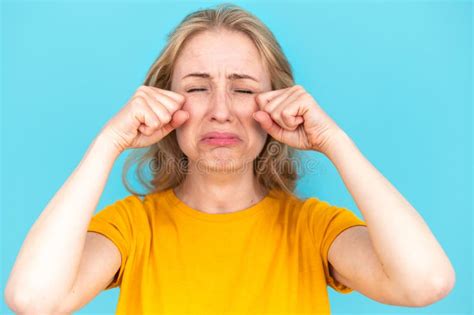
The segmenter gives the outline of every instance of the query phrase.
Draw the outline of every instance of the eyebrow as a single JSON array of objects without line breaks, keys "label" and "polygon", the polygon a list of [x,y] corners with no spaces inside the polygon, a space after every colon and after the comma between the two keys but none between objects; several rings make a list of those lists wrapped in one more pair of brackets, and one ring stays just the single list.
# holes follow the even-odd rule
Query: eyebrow
[{"label": "eyebrow", "polygon": [[[252,80],[256,82],[260,82],[258,80],[251,76],[246,74],[233,73],[227,76],[229,80],[248,79]],[[208,79],[212,79],[212,77],[209,73],[197,72],[193,72],[195,73],[190,73],[182,77],[182,79],[189,77],[198,77]]]}]

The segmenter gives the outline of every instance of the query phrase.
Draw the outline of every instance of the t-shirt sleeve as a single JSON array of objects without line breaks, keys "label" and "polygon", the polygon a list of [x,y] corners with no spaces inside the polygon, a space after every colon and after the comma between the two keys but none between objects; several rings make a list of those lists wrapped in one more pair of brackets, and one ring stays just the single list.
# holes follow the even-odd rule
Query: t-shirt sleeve
[{"label": "t-shirt sleeve", "polygon": [[87,232],[94,232],[102,234],[113,242],[117,247],[121,254],[121,265],[113,280],[104,290],[106,290],[120,286],[133,242],[134,237],[133,224],[133,215],[140,201],[138,197],[134,195],[131,195],[125,198],[107,206],[92,216]]},{"label": "t-shirt sleeve", "polygon": [[365,222],[354,214],[354,213],[346,208],[332,205],[325,201],[320,200],[317,198],[309,198],[307,202],[309,203],[312,209],[310,219],[311,229],[315,242],[319,249],[327,284],[338,292],[345,294],[351,293],[353,289],[344,285],[336,280],[330,273],[329,269],[328,252],[332,243],[340,233],[349,228],[355,226],[368,226]]}]

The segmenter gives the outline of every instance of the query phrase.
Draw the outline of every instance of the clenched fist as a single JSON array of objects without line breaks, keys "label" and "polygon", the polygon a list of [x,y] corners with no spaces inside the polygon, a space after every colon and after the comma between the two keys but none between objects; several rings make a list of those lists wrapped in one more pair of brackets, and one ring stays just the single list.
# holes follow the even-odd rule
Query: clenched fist
[{"label": "clenched fist", "polygon": [[331,140],[343,131],[331,117],[323,110],[312,96],[300,85],[295,85],[287,88],[260,93],[256,95],[256,101],[259,106],[259,110],[254,113],[253,117],[261,126],[266,131],[275,139],[292,147],[303,150],[315,150],[325,154],[328,150]]},{"label": "clenched fist", "polygon": [[175,92],[150,86],[145,86],[141,85],[128,102],[103,128],[102,132],[116,147],[120,153],[130,148],[139,148],[148,146],[159,141],[176,128],[182,125],[189,117],[189,113],[180,109],[183,105],[185,101],[185,96]]}]

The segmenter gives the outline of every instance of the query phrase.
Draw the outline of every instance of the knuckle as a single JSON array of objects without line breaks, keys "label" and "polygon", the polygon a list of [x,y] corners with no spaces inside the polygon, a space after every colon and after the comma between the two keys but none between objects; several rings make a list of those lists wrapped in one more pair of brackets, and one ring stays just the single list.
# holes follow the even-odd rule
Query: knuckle
[{"label": "knuckle", "polygon": [[150,90],[151,89],[158,94],[165,94],[165,96],[167,91],[166,89],[158,88],[160,87],[150,86]]},{"label": "knuckle", "polygon": [[146,103],[146,96],[140,93],[138,93],[134,95],[133,100],[134,103]]},{"label": "knuckle", "polygon": [[173,102],[171,102],[170,105],[171,108],[170,108],[172,112],[173,112],[177,111],[180,107],[179,103]]},{"label": "knuckle", "polygon": [[139,95],[136,95],[133,99],[131,103],[131,106],[135,108],[140,107],[141,107],[147,104],[146,100],[143,96]]},{"label": "knuckle", "polygon": [[160,121],[157,119],[151,119],[150,122],[150,127],[154,128],[158,128],[160,125]]},{"label": "knuckle", "polygon": [[279,116],[276,112],[272,112],[271,114],[270,112],[270,115],[273,120],[277,120],[279,117]]},{"label": "knuckle", "polygon": [[138,89],[137,90],[142,91],[146,91],[150,88],[148,86],[144,85],[140,85]]},{"label": "knuckle", "polygon": [[146,94],[146,91],[144,86],[141,86],[136,90],[135,95],[141,95]]},{"label": "knuckle", "polygon": [[301,95],[299,95],[299,99],[300,97],[304,102],[305,100],[305,102],[310,100],[311,98],[310,94],[306,93],[301,93]]},{"label": "knuckle", "polygon": [[293,86],[294,89],[299,90],[303,90],[303,87],[301,85],[297,84]]},{"label": "knuckle", "polygon": [[162,114],[162,116],[160,117],[164,124],[165,123],[169,123],[167,122],[171,121],[171,116],[170,114],[166,112],[167,113]]},{"label": "knuckle", "polygon": [[[179,103],[184,103],[184,102],[186,98],[185,96],[179,93],[175,93],[177,99]],[[177,103],[176,105],[178,105]]]}]

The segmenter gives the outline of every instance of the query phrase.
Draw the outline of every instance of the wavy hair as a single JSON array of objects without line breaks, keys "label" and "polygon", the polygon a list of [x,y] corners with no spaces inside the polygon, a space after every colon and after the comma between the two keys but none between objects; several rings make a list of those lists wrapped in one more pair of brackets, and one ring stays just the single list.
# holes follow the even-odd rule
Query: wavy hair
[{"label": "wavy hair", "polygon": [[[198,10],[187,15],[174,30],[167,35],[167,43],[149,70],[144,81],[143,85],[170,90],[174,64],[187,39],[201,32],[224,29],[244,33],[253,41],[266,65],[270,75],[272,90],[285,88],[295,85],[291,67],[280,46],[273,34],[257,17],[239,6],[228,3],[224,3],[212,8]],[[158,142],[148,147],[136,149],[128,156],[125,162],[122,174],[122,180],[127,190],[135,195],[145,196],[132,189],[128,182],[127,177],[130,168],[136,164],[135,173],[139,182],[151,193],[157,192],[178,186],[185,179],[188,162],[187,158],[178,145],[175,131],[173,131]],[[289,193],[295,197],[294,191],[297,181],[300,176],[297,169],[297,164],[300,160],[296,150],[268,135],[262,150],[253,163],[254,174],[260,184],[269,191],[275,189]],[[151,171],[151,179],[146,179],[146,171]]]}]

